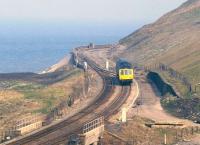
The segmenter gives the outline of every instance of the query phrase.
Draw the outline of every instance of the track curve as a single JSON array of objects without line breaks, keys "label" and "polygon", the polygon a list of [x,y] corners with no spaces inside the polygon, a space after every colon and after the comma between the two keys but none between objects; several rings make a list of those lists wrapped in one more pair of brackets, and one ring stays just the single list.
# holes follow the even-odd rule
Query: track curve
[{"label": "track curve", "polygon": [[106,118],[115,113],[116,113],[121,106],[126,100],[129,96],[131,87],[129,86],[123,86],[121,89],[121,93],[115,98],[113,100],[107,107],[100,109],[101,105],[105,104],[112,95],[113,91],[114,93],[115,86],[113,86],[112,79],[105,70],[102,69],[98,67],[95,63],[90,60],[86,58],[83,60],[87,61],[91,68],[92,68],[101,76],[103,80],[104,86],[96,101],[91,104],[86,108],[82,111],[71,117],[70,118],[52,126],[44,129],[29,136],[20,138],[3,144],[12,145],[55,145],[66,142],[67,137],[71,134],[74,133],[81,133],[79,132],[82,128],[82,125],[100,116],[104,116]]}]

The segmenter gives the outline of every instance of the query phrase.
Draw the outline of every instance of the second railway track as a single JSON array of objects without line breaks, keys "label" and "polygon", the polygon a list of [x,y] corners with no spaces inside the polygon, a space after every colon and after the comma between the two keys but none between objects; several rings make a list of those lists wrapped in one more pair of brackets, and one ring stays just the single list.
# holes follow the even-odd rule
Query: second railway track
[{"label": "second railway track", "polygon": [[87,59],[89,65],[101,76],[103,80],[104,86],[102,91],[97,98],[99,98],[92,104],[91,104],[86,108],[68,119],[64,120],[61,122],[50,127],[44,129],[29,136],[23,137],[4,144],[11,145],[58,145],[62,143],[63,144],[65,143],[69,135],[73,133],[80,133],[81,130],[83,125],[84,124],[100,116],[104,116],[106,120],[110,115],[111,115],[117,112],[122,105],[126,100],[130,94],[131,87],[129,86],[122,86],[119,94],[105,107],[100,107],[107,103],[110,98],[114,92],[115,86],[113,85],[112,78],[108,75],[106,71],[99,68],[96,64],[91,61]]}]

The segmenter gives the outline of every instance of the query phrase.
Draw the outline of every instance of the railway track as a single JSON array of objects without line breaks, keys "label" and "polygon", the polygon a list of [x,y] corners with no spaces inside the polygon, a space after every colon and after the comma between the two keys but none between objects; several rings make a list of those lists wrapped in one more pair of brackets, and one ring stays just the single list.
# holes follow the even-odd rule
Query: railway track
[{"label": "railway track", "polygon": [[[100,116],[104,116],[106,120],[110,115],[111,115],[117,112],[120,107],[126,100],[129,95],[131,87],[129,86],[125,86],[121,87],[121,91],[120,92],[107,106],[103,107],[102,106],[107,103],[109,99],[112,95],[114,92],[115,86],[111,84],[113,84],[113,78],[108,75],[108,72],[99,68],[98,66],[91,61],[87,59],[86,59],[89,65],[101,76],[103,80],[104,86],[96,101],[91,104],[86,108],[82,111],[71,117],[70,118],[52,126],[48,127],[29,136],[19,138],[4,144],[11,145],[54,145],[65,144],[69,135],[75,133],[80,133],[81,130],[83,125],[84,124]],[[111,76],[114,74],[110,74]]]}]

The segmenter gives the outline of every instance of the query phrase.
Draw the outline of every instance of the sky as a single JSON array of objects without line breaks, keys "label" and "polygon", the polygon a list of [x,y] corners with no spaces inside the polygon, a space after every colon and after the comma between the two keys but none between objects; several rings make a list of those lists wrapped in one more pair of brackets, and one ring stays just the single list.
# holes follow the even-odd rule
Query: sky
[{"label": "sky", "polygon": [[[62,57],[66,51],[76,46],[86,45],[90,42],[97,44],[114,43],[146,24],[152,23],[153,22],[164,14],[176,8],[187,0],[0,0],[0,58],[5,61],[0,61],[0,64],[5,70],[0,69],[0,72],[27,71],[35,71],[42,70],[54,63]],[[16,61],[19,65],[16,65]]]},{"label": "sky", "polygon": [[92,22],[113,23],[131,23],[145,21],[145,22],[154,21],[165,13],[177,7],[181,4],[187,0],[0,0],[0,21],[13,20],[24,21],[24,20],[47,21],[54,21],[81,22],[88,23]]}]

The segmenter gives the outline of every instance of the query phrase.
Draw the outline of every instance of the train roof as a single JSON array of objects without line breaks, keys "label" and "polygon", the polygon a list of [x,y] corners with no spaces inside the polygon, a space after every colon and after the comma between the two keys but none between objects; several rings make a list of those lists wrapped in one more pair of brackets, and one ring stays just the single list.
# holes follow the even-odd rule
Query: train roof
[{"label": "train roof", "polygon": [[118,59],[120,60],[117,60],[116,66],[119,67],[131,68],[132,66],[129,62],[123,59]]}]

